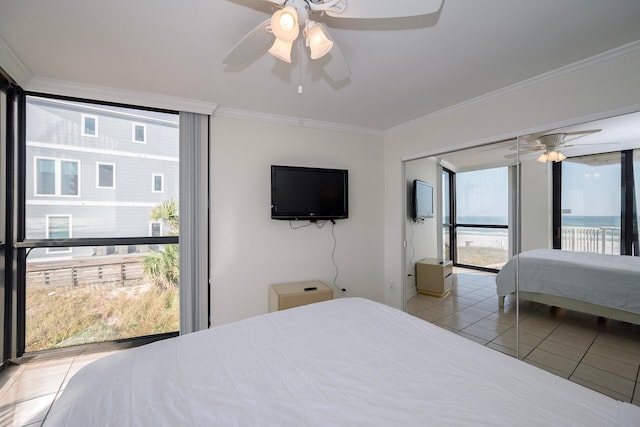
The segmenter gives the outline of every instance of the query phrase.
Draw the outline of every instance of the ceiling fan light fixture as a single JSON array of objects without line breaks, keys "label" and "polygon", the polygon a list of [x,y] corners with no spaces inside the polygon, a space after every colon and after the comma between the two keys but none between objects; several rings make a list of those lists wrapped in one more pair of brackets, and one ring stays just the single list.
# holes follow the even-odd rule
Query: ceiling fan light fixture
[{"label": "ceiling fan light fixture", "polygon": [[274,34],[278,40],[285,42],[293,42],[298,37],[299,33],[298,15],[296,9],[290,6],[284,8],[277,11],[272,15],[271,22],[271,27]]},{"label": "ceiling fan light fixture", "polygon": [[546,163],[549,159],[549,155],[545,152],[538,157],[537,161],[542,163]]},{"label": "ceiling fan light fixture", "polygon": [[272,55],[276,58],[288,63],[291,63],[291,52],[293,43],[291,42],[283,41],[277,38],[272,46],[268,51]]},{"label": "ceiling fan light fixture", "polygon": [[308,27],[306,31],[307,42],[310,49],[310,55],[311,59],[319,59],[331,51],[334,43],[329,39],[320,25],[316,23],[311,23]]}]

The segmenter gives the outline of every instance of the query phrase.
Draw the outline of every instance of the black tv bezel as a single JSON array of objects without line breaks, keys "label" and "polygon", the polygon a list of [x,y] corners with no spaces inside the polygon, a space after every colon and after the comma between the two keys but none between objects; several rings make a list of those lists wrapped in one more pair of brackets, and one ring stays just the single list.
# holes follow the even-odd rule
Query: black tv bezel
[{"label": "black tv bezel", "polygon": [[[349,218],[348,176],[348,170],[344,169],[309,167],[297,166],[271,165],[271,219],[278,220],[293,220],[324,221],[341,219],[345,219]],[[319,215],[300,212],[287,212],[280,214],[275,211],[275,181],[277,170],[301,171],[316,172],[339,174],[343,176],[344,186],[344,215]]]},{"label": "black tv bezel", "polygon": [[[430,183],[417,179],[413,179],[412,198],[412,219],[415,221],[428,218],[433,218],[435,214],[434,195],[434,186]],[[427,186],[431,188],[431,205],[432,207],[430,215],[422,216],[418,216],[417,207],[417,190],[418,184]]]}]

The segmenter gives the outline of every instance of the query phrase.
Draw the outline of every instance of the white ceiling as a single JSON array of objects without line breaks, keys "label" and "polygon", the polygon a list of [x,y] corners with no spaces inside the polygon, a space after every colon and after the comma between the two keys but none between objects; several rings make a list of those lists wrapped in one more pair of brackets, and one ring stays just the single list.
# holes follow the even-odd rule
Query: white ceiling
[{"label": "white ceiling", "polygon": [[[300,68],[300,58],[295,56],[293,65],[282,63],[266,53],[244,67],[229,68],[222,64],[223,57],[249,31],[269,17],[273,4],[259,0],[111,0],[102,2],[81,0],[0,0],[0,37],[32,76],[207,101],[227,108],[325,121],[379,130],[385,130],[464,101],[594,56],[640,39],[640,0],[585,0],[445,0],[439,13],[415,18],[383,20],[322,19],[350,65],[352,74],[348,81],[332,82],[323,73],[320,60],[311,62],[305,52]],[[297,94],[300,75],[304,89],[303,95]]]}]

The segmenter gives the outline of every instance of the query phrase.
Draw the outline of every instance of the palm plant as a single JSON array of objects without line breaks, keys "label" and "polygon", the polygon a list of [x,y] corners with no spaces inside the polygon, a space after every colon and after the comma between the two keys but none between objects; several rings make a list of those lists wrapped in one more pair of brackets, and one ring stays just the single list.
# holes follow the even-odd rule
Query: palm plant
[{"label": "palm plant", "polygon": [[[152,251],[144,258],[143,263],[144,272],[153,282],[159,289],[174,289],[178,287],[179,279],[179,249],[177,244],[165,245],[162,250]],[[177,235],[179,230],[179,222],[178,205],[176,199],[164,200],[153,208],[150,215],[150,219],[164,223],[167,235]]]}]

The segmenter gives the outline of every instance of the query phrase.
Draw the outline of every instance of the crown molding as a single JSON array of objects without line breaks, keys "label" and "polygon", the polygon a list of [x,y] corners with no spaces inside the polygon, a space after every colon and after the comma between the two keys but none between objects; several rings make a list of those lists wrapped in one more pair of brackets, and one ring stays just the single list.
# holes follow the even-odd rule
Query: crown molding
[{"label": "crown molding", "polygon": [[39,77],[34,77],[23,87],[26,91],[95,100],[162,109],[212,115],[217,108],[217,104],[205,101],[144,92],[92,85]]},{"label": "crown molding", "polygon": [[571,74],[577,73],[587,68],[614,62],[616,62],[627,57],[640,54],[640,39],[633,42],[574,63],[560,68],[522,81],[471,99],[462,102],[424,116],[409,121],[385,130],[385,133],[391,133],[400,130],[415,127],[427,121],[456,111],[465,109],[476,104],[511,93],[516,92],[530,86],[549,80]]},{"label": "crown molding", "polygon": [[31,80],[33,76],[31,72],[22,62],[1,37],[0,40],[0,66],[19,86],[23,86]]},{"label": "crown molding", "polygon": [[304,118],[257,112],[250,111],[220,106],[216,111],[214,116],[219,117],[234,118],[239,119],[254,120],[284,125],[334,131],[361,134],[373,136],[384,136],[384,131],[380,130],[343,124],[332,122],[328,122]]}]

